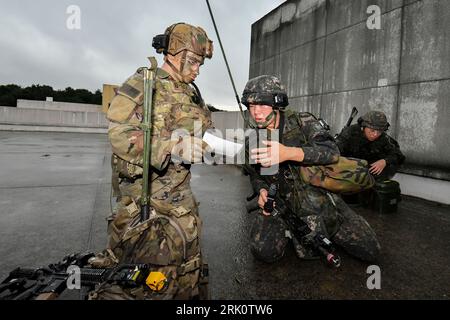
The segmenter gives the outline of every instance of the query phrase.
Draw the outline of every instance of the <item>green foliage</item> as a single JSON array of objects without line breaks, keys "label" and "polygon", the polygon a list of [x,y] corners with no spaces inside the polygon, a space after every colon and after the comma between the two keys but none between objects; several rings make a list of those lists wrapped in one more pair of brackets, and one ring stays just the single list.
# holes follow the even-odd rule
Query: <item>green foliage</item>
[{"label": "green foliage", "polygon": [[6,85],[0,85],[0,106],[11,106],[15,107],[17,103],[17,99],[36,100],[45,101],[47,97],[53,97],[53,101],[64,102],[81,103],[101,105],[102,103],[102,93],[99,89],[93,93],[85,89],[75,89],[68,87],[63,90],[54,90],[51,86],[43,85],[32,85],[32,86],[23,88],[14,84],[10,84]]},{"label": "green foliage", "polygon": [[207,104],[207,106],[210,112],[224,112],[225,110],[218,109],[211,105],[212,104]]},{"label": "green foliage", "polygon": [[18,96],[20,96],[22,89],[21,87],[13,84],[8,84],[10,85],[4,85],[0,86],[0,106],[16,106],[16,101]]}]

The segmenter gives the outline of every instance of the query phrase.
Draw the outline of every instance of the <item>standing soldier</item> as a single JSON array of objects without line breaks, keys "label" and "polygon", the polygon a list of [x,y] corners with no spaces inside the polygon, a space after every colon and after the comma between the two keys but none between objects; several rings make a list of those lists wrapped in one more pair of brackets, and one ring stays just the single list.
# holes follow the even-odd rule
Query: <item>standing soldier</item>
[{"label": "standing soldier", "polygon": [[102,286],[90,295],[92,299],[188,299],[204,297],[206,273],[203,263],[199,243],[201,224],[197,205],[190,187],[190,163],[201,162],[204,145],[200,137],[211,125],[210,113],[194,83],[205,58],[211,58],[213,53],[212,42],[202,28],[183,23],[177,23],[168,27],[163,35],[156,36],[153,40],[153,46],[159,53],[164,53],[164,65],[156,70],[152,107],[151,144],[150,192],[151,222],[140,228],[131,228],[139,223],[140,203],[142,189],[144,140],[141,128],[144,96],[143,73],[141,68],[122,84],[112,102],[106,118],[110,119],[109,136],[112,148],[113,184],[119,202],[108,226],[108,249],[90,261],[92,265],[102,267],[125,263],[150,264],[157,272],[152,286],[144,285],[137,288],[122,288],[114,284]]},{"label": "standing soldier", "polygon": [[374,176],[377,181],[382,181],[391,179],[397,171],[399,166],[404,162],[405,157],[400,150],[398,142],[388,135],[386,133],[390,125],[385,114],[380,111],[370,111],[358,119],[358,123],[344,129],[337,139],[337,143],[342,156],[351,157],[367,160],[370,166],[370,173]]}]

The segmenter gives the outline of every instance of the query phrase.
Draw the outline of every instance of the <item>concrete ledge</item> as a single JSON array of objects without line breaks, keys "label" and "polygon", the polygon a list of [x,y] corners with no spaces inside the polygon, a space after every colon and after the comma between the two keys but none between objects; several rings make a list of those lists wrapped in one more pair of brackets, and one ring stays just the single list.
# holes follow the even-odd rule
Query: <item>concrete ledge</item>
[{"label": "concrete ledge", "polygon": [[5,124],[39,126],[56,126],[79,127],[108,128],[108,121],[103,113],[99,112],[64,111],[19,108],[9,107],[0,107],[0,123]]},{"label": "concrete ledge", "polygon": [[394,180],[398,181],[400,184],[402,194],[416,197],[424,199],[445,204],[450,204],[450,182],[446,181],[428,178],[405,174],[398,173],[394,176]]},{"label": "concrete ledge", "polygon": [[50,110],[57,111],[80,112],[101,112],[102,107],[99,105],[90,104],[72,103],[63,102],[47,101],[41,101],[31,100],[17,99],[17,108],[22,109],[31,109]]},{"label": "concrete ledge", "polygon": [[93,128],[71,127],[45,126],[29,125],[14,125],[0,124],[0,131],[17,131],[40,132],[63,132],[82,133],[86,133],[107,134],[108,130],[103,128]]}]

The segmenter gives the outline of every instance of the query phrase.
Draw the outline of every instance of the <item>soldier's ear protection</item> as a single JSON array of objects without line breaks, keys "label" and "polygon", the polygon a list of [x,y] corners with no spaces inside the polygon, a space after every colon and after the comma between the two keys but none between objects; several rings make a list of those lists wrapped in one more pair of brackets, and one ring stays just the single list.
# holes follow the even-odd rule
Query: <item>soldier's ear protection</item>
[{"label": "soldier's ear protection", "polygon": [[157,53],[163,53],[165,56],[167,53],[167,49],[169,42],[169,36],[170,35],[162,34],[154,37],[152,43],[152,47],[156,49]]},{"label": "soldier's ear protection", "polygon": [[277,94],[273,94],[273,106],[277,108],[282,108],[286,107],[289,103],[288,102],[288,98],[286,94],[282,93],[275,93]]}]

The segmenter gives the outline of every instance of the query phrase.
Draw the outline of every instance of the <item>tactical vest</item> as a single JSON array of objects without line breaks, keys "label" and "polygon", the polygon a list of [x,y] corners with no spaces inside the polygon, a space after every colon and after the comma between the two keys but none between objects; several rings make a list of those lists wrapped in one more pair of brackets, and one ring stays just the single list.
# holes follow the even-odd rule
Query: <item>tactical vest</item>
[{"label": "tactical vest", "polygon": [[[212,125],[210,112],[202,100],[201,95],[197,88],[193,88],[187,84],[172,81],[168,79],[168,74],[164,71],[158,68],[155,83],[155,89],[153,99],[153,108],[170,115],[165,122],[165,127],[161,128],[158,121],[160,116],[157,112],[153,112],[152,120],[154,129],[158,129],[160,132],[169,133],[177,129],[181,128],[192,135],[203,136],[203,133]],[[143,75],[141,67],[117,90],[117,94],[112,101],[107,117],[110,121],[110,130],[118,125],[125,124],[138,128],[142,121],[143,89]],[[112,161],[114,194],[120,197],[120,192],[118,188],[119,178],[133,180],[142,177],[142,163],[133,157],[129,157],[122,155],[122,158],[113,153]],[[193,119],[202,124],[201,128],[203,132],[195,132],[199,129],[193,125]],[[152,157],[160,150],[156,149],[152,149]],[[151,180],[153,181],[159,176],[153,174]],[[126,144],[127,140],[115,142]],[[178,98],[170,97],[171,94],[177,95]],[[184,170],[181,166],[176,169]]]}]

